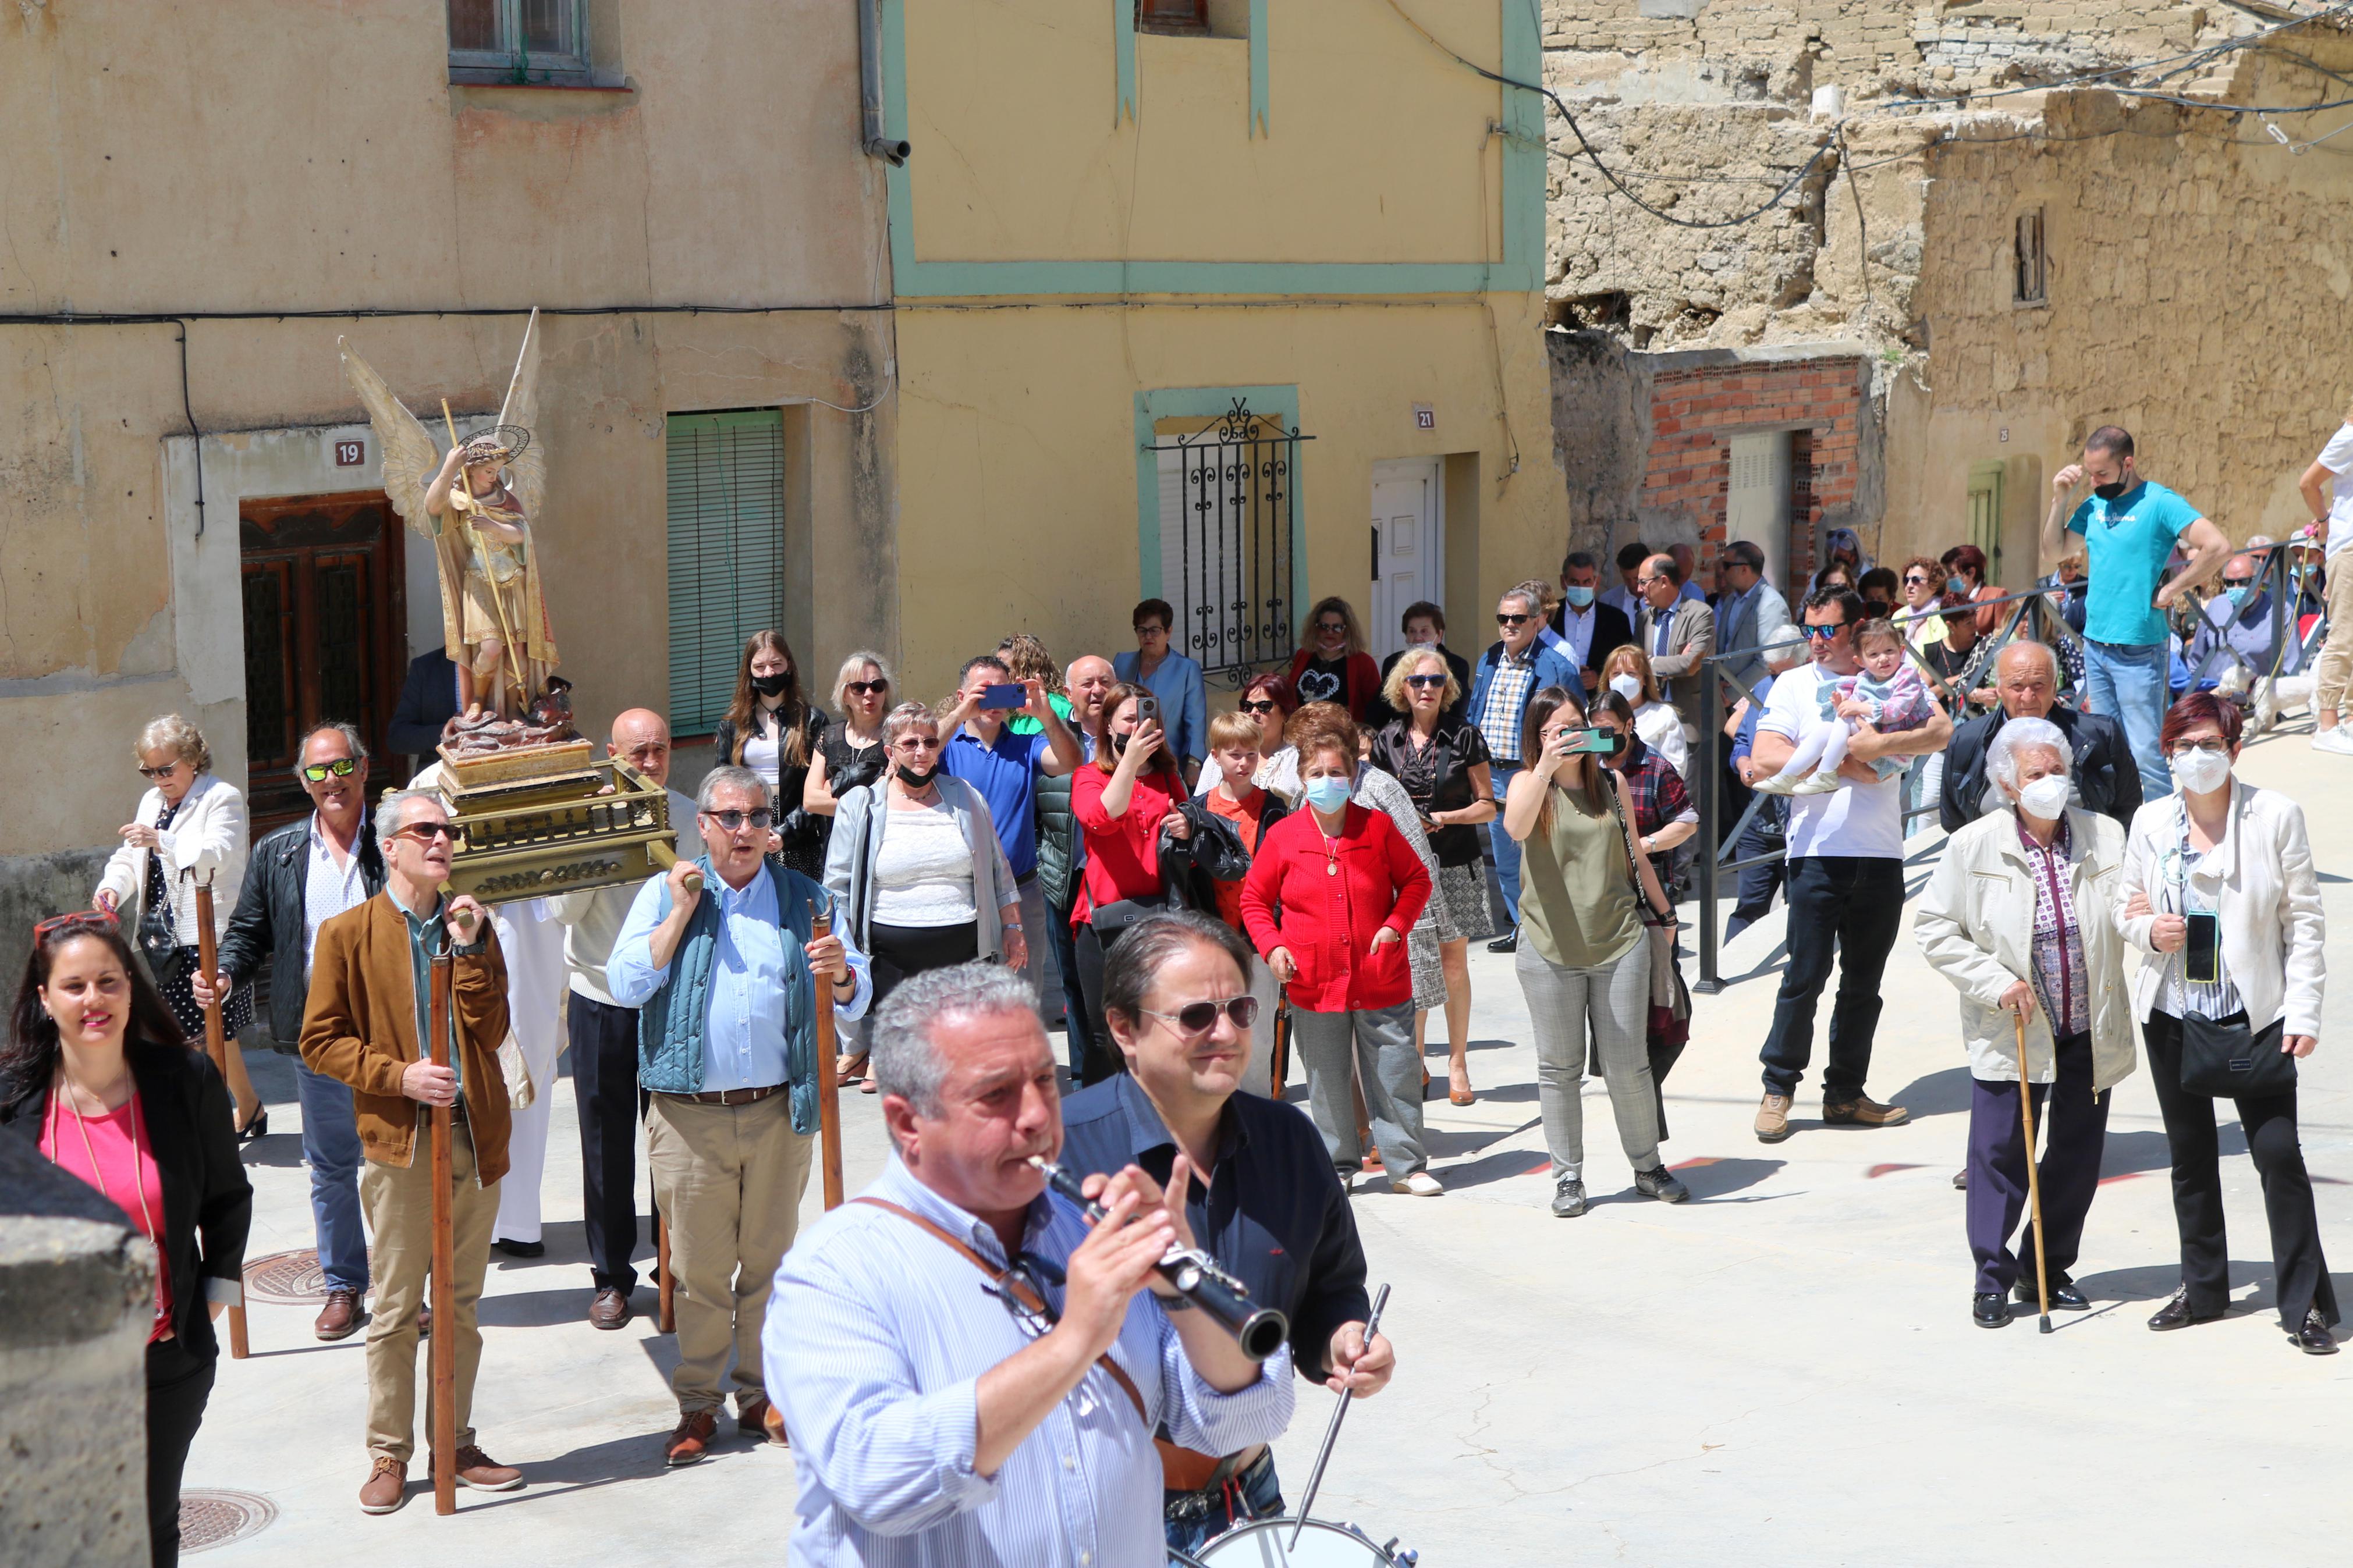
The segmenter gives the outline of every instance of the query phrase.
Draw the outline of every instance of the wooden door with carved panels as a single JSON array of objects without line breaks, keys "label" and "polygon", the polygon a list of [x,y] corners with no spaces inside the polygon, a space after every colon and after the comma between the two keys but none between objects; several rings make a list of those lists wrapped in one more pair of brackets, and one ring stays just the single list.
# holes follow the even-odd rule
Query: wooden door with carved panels
[{"label": "wooden door with carved panels", "polygon": [[406,672],[403,539],[400,522],[382,491],[248,500],[240,503],[240,545],[248,720],[248,799],[255,834],[292,819],[310,808],[294,773],[300,740],[318,724],[341,720],[358,727],[373,756],[371,791],[402,781],[384,741]]}]

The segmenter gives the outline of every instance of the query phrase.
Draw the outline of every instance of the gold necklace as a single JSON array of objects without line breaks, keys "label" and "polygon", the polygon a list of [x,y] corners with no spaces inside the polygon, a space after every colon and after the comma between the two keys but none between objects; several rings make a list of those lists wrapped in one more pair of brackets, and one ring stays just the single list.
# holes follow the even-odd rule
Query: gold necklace
[{"label": "gold necklace", "polygon": [[[53,1165],[62,1170],[62,1163],[54,1152],[59,1145],[56,1121],[61,1109],[73,1116],[92,1179],[104,1199],[114,1203],[98,1163],[87,1129],[87,1120],[78,1108],[67,1104],[71,1093],[71,1082],[60,1059],[58,1068],[58,1083],[50,1103],[49,1141]],[[159,1248],[164,1245],[147,1200],[142,1175],[143,1162],[140,1134],[141,1121],[136,1106],[136,1089],[128,1103],[133,1107],[130,1125],[132,1156],[132,1175],[142,1231]],[[159,1273],[154,1321],[166,1320],[163,1300],[163,1282]]]}]

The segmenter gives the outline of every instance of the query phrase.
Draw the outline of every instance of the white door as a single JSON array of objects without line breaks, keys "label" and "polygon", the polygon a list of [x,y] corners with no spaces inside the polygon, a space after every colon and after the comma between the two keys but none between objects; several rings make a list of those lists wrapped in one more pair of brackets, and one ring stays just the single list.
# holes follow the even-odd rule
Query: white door
[{"label": "white door", "polygon": [[1440,461],[1434,458],[1379,462],[1372,470],[1370,556],[1372,578],[1366,628],[1370,652],[1377,662],[1405,646],[1400,623],[1405,607],[1421,600],[1443,604],[1443,526]]},{"label": "white door", "polygon": [[1729,478],[1726,510],[1726,541],[1746,540],[1764,552],[1766,580],[1780,592],[1796,614],[1798,598],[1785,574],[1790,521],[1791,476],[1790,440],[1787,431],[1733,437],[1729,442]]}]

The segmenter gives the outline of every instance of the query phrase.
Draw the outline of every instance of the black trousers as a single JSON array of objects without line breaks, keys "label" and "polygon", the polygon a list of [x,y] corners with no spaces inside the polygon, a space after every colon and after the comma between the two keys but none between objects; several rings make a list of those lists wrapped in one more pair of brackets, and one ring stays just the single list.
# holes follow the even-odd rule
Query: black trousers
[{"label": "black trousers", "polygon": [[[2036,1165],[2044,1226],[2044,1261],[2054,1281],[2069,1275],[2079,1255],[2081,1235],[2097,1186],[2111,1096],[2093,1094],[2093,1058],[2089,1034],[2076,1034],[2056,1041],[2056,1084],[2030,1086],[2043,1151]],[[1976,1292],[2002,1294],[2020,1282],[2034,1285],[2034,1228],[2031,1220],[2014,1255],[2007,1245],[2030,1201],[2026,1143],[2017,1081],[1973,1079],[1968,1152],[1967,1232],[1976,1268]]]},{"label": "black trousers", "polygon": [[176,1563],[180,1549],[179,1499],[186,1458],[206,1407],[215,1379],[216,1358],[192,1355],[176,1338],[149,1344],[146,1355],[147,1410],[147,1489],[153,1563],[162,1568]]},{"label": "black trousers", "polygon": [[1089,1034],[1081,1082],[1088,1086],[1115,1077],[1125,1070],[1124,1058],[1113,1039],[1104,1022],[1103,999],[1104,948],[1091,922],[1073,927],[1073,950]]},{"label": "black trousers", "polygon": [[1883,967],[1902,926],[1903,862],[1893,858],[1806,857],[1788,860],[1788,962],[1767,1041],[1759,1053],[1767,1091],[1792,1096],[1810,1059],[1815,1012],[1836,957],[1840,976],[1829,1032],[1829,1059],[1821,1079],[1825,1105],[1850,1104],[1862,1095],[1882,1004],[1880,984]]},{"label": "black trousers", "polygon": [[[2201,1314],[2221,1312],[2229,1298],[2228,1257],[2214,1100],[2181,1088],[2181,1021],[2160,1011],[2152,1011],[2143,1026],[2147,1051],[2169,1146],[2182,1276],[2190,1309]],[[2282,1325],[2293,1332],[2316,1306],[2330,1325],[2339,1322],[2339,1311],[2321,1246],[2311,1184],[2301,1152],[2296,1126],[2296,1097],[2293,1089],[2284,1095],[2233,1100],[2262,1186],[2273,1247],[2276,1300]]]},{"label": "black trousers", "polygon": [[955,926],[911,927],[887,925],[877,921],[868,925],[872,991],[867,1016],[871,1019],[873,1012],[903,980],[926,971],[974,961],[978,955],[977,921]]},{"label": "black trousers", "polygon": [[616,1288],[626,1295],[633,1289],[638,1277],[631,1259],[639,1237],[634,1187],[637,1139],[648,1097],[638,1087],[638,1011],[596,1001],[575,992],[568,997],[567,1031],[572,1055],[581,1152],[585,1243],[596,1289]]}]

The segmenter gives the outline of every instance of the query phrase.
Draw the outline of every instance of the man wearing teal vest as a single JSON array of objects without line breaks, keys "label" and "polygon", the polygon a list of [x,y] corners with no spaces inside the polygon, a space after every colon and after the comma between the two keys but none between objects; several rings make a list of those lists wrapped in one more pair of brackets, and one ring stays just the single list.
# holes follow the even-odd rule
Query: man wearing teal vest
[{"label": "man wearing teal vest", "polygon": [[757,1440],[783,1441],[765,1389],[760,1336],[775,1271],[794,1238],[818,1122],[815,987],[823,976],[840,1020],[860,1017],[871,996],[868,959],[839,933],[812,941],[813,910],[831,917],[832,900],[823,887],[765,858],[772,827],[766,783],[747,769],[722,765],[706,775],[697,795],[697,823],[708,854],[644,885],[625,920],[607,965],[607,986],[620,1006],[639,1008],[639,1087],[649,1093],[647,1144],[658,1205],[670,1228],[679,1358],[671,1381],[681,1415],[664,1449],[667,1465],[697,1462],[714,1441],[733,1350],[739,1431]]}]

